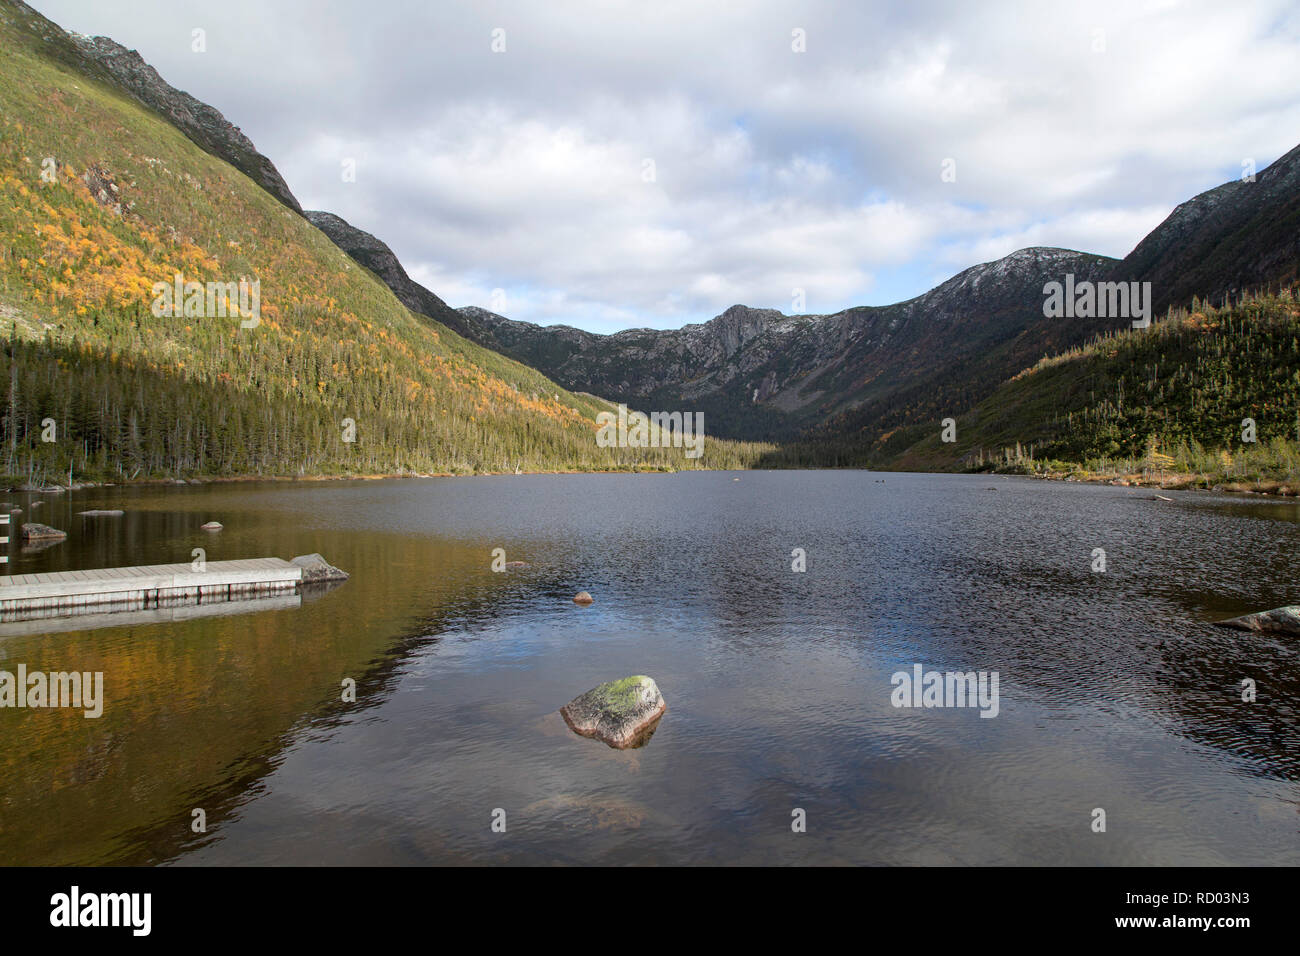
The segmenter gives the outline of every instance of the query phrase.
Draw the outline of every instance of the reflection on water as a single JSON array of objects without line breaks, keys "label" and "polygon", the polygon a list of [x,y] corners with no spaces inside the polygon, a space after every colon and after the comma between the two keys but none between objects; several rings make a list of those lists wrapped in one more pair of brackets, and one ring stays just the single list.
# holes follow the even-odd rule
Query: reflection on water
[{"label": "reflection on water", "polygon": [[[0,709],[0,863],[398,863],[499,862],[1290,864],[1299,863],[1300,659],[1295,639],[1216,629],[1209,621],[1295,601],[1297,505],[1185,493],[1161,503],[1142,490],[975,477],[816,472],[629,476],[552,476],[94,490],[61,496],[9,495],[30,516],[69,531],[68,541],[33,554],[10,550],[11,573],[188,561],[195,546],[212,560],[319,553],[353,575],[343,586],[280,609],[182,620],[99,620],[0,636],[0,669],[104,671],[105,716],[88,721],[77,711]],[[640,672],[654,676],[670,706],[646,746],[621,752],[569,732],[557,708],[599,682]],[[1000,716],[982,720],[975,709],[894,709],[890,674],[913,667],[1000,672]],[[493,548],[529,566],[491,573]],[[89,508],[123,508],[113,521],[76,516]],[[1108,833],[1091,833],[1092,808],[1107,809]],[[791,572],[792,549],[806,549],[807,572]],[[807,833],[791,833],[793,809],[807,812]],[[1257,701],[1240,701],[1244,678],[1258,682]],[[1090,571],[1097,547],[1107,551],[1107,573]],[[191,831],[194,809],[206,811],[207,833]],[[495,810],[505,811],[506,833],[492,832]],[[577,590],[592,592],[594,606],[573,605]],[[226,525],[218,536],[198,530],[209,519]],[[356,681],[356,704],[342,700],[347,679]]]}]

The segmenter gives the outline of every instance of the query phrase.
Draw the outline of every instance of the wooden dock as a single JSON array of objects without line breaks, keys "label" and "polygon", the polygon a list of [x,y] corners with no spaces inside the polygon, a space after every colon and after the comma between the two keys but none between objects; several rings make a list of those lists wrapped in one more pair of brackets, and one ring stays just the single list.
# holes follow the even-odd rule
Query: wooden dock
[{"label": "wooden dock", "polygon": [[166,604],[163,608],[142,610],[127,610],[121,607],[111,607],[107,610],[91,610],[86,613],[0,621],[0,643],[8,638],[41,634],[51,634],[70,631],[86,631],[104,627],[118,627],[157,624],[174,624],[203,618],[232,616],[242,614],[300,608],[304,602],[301,593],[290,592],[261,597],[213,602],[210,598],[202,604],[188,603],[182,605]]},{"label": "wooden dock", "polygon": [[206,562],[202,571],[196,571],[190,563],[26,574],[0,575],[0,623],[115,611],[135,611],[272,596],[294,592],[303,581],[304,567],[279,558],[250,559]]}]

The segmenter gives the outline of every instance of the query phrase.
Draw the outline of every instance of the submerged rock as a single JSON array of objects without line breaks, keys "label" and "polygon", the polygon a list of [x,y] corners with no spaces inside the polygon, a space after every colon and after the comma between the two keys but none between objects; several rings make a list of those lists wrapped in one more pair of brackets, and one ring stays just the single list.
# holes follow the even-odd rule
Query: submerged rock
[{"label": "submerged rock", "polygon": [[21,527],[21,536],[24,541],[39,540],[61,540],[67,537],[67,533],[44,524],[36,523],[24,523]]},{"label": "submerged rock", "polygon": [[289,562],[302,568],[302,582],[306,584],[328,581],[348,580],[349,574],[331,565],[318,553],[307,555],[295,557]]},{"label": "submerged rock", "polygon": [[210,521],[201,525],[201,530],[210,531],[218,531],[223,530],[223,526],[221,523],[214,521]]},{"label": "submerged rock", "polygon": [[579,735],[598,739],[615,748],[642,746],[649,738],[667,706],[654,680],[648,676],[636,675],[605,683],[579,696],[564,706],[560,712],[569,727]]},{"label": "submerged rock", "polygon": [[574,603],[581,605],[589,605],[595,601],[590,594],[584,590],[575,595],[573,599]]},{"label": "submerged rock", "polygon": [[1254,613],[1214,623],[1219,626],[1248,631],[1293,634],[1300,634],[1300,605],[1289,605],[1266,611]]}]

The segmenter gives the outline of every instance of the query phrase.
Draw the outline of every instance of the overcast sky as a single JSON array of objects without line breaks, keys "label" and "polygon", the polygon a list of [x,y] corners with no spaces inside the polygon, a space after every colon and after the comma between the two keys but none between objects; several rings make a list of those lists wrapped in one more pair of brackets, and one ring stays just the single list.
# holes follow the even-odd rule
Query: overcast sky
[{"label": "overcast sky", "polygon": [[[666,328],[708,319],[735,302],[792,311],[793,289],[804,289],[809,313],[909,299],[963,268],[1036,244],[1123,256],[1183,199],[1241,174],[1243,160],[1262,168],[1300,142],[1300,7],[1290,2],[1147,2],[870,4],[862,2],[409,2],[374,0],[35,0],[33,6],[68,30],[108,36],[138,51],[173,85],[218,108],[271,158],[305,208],[332,211],[389,243],[413,276],[453,305],[482,305],[519,319],[608,331],[637,326]],[[205,30],[206,52],[192,51],[194,29]],[[344,161],[355,160],[355,182],[344,181]]]}]

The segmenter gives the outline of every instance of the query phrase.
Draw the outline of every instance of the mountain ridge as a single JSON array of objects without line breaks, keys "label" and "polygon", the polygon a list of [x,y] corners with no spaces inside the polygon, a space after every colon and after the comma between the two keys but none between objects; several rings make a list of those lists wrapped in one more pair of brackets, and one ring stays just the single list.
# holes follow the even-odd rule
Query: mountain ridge
[{"label": "mountain ridge", "polygon": [[301,206],[270,159],[259,152],[249,138],[217,109],[170,85],[139,54],[108,37],[87,35],[64,29],[20,0],[8,0],[8,5],[20,15],[27,29],[42,42],[46,55],[77,71],[109,84],[160,115],[206,152],[228,162],[250,178],[287,207],[301,214]]}]

